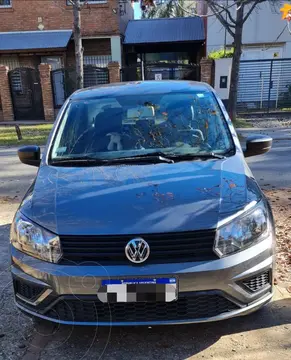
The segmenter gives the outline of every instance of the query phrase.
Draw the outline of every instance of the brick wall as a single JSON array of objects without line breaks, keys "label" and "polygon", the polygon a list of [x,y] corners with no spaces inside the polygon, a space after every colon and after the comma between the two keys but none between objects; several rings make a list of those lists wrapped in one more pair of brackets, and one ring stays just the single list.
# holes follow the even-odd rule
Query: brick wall
[{"label": "brick wall", "polygon": [[215,70],[215,64],[214,60],[203,58],[200,63],[201,67],[201,82],[204,82],[210,84],[208,85],[214,86]]},{"label": "brick wall", "polygon": [[118,62],[111,62],[108,64],[109,76],[109,82],[111,83],[115,83],[120,82],[120,66]]},{"label": "brick wall", "polygon": [[[83,41],[84,55],[111,55],[111,45],[109,37],[108,39],[84,39]],[[70,41],[70,42],[67,49],[66,58],[66,66],[69,67],[74,67],[75,65],[74,45],[74,41]]]},{"label": "brick wall", "polygon": [[19,56],[19,59],[20,67],[28,67],[37,69],[37,68],[40,63],[40,57],[36,56]]},{"label": "brick wall", "polygon": [[108,39],[94,39],[90,40],[86,39],[83,40],[84,54],[85,55],[111,55],[111,45],[109,37]]},{"label": "brick wall", "polygon": [[9,68],[3,65],[0,65],[0,92],[2,107],[2,117],[5,121],[10,120],[14,120],[14,115],[12,101],[9,82],[8,75]]},{"label": "brick wall", "polygon": [[[39,23],[43,24],[44,30],[69,29],[73,28],[73,15],[72,6],[66,5],[66,0],[12,0],[12,8],[0,8],[0,32],[15,31],[21,31],[38,30]],[[119,34],[119,15],[114,13],[112,10],[118,8],[117,0],[109,0],[104,4],[89,4],[84,7],[82,11],[82,36],[106,35]]]},{"label": "brick wall", "polygon": [[39,67],[40,78],[42,93],[43,102],[44,110],[45,120],[49,121],[53,121],[54,119],[54,108],[53,97],[51,79],[51,66],[47,64],[40,64]]}]

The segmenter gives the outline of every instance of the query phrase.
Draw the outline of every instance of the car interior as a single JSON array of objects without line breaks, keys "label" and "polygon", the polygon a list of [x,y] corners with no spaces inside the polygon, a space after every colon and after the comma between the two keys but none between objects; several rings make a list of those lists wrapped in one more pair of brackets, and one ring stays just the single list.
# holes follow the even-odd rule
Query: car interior
[{"label": "car interior", "polygon": [[199,147],[203,150],[211,150],[217,146],[222,133],[221,124],[215,129],[217,121],[213,121],[211,131],[208,132],[211,120],[218,116],[216,110],[209,107],[209,102],[203,98],[196,99],[184,97],[174,101],[165,99],[157,104],[146,102],[141,104],[131,103],[121,104],[116,101],[98,107],[98,103],[82,102],[74,104],[74,111],[70,111],[65,126],[72,130],[64,133],[70,134],[67,139],[61,139],[59,147],[68,154],[98,153],[111,151],[166,148],[183,146],[194,147]]}]

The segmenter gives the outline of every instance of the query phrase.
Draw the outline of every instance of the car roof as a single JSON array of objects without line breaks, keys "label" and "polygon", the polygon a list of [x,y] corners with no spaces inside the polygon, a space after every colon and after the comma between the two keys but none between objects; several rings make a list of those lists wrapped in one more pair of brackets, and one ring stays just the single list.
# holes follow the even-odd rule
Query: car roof
[{"label": "car roof", "polygon": [[146,81],[126,82],[106,84],[79,90],[72,94],[70,98],[72,100],[85,100],[97,98],[102,97],[110,97],[128,95],[132,95],[157,94],[163,93],[165,94],[175,92],[204,91],[202,92],[214,90],[208,84],[200,82],[188,81],[162,80],[164,81]]}]

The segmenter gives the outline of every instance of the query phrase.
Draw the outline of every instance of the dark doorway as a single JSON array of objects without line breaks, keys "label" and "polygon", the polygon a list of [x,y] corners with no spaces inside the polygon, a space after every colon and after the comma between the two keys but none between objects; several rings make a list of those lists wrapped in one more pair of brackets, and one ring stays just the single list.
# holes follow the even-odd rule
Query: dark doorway
[{"label": "dark doorway", "polygon": [[39,74],[38,70],[31,68],[17,68],[10,71],[9,76],[10,86],[13,104],[15,120],[44,120],[44,114],[42,93]]},{"label": "dark doorway", "polygon": [[152,80],[183,80],[200,81],[200,64],[191,64],[169,63],[153,62],[151,63],[143,63],[145,64],[138,63],[134,65],[128,66],[121,69],[121,81],[129,81]]},{"label": "dark doorway", "polygon": [[177,63],[162,63],[156,62],[158,63],[145,63],[145,80],[185,80],[200,81],[200,64],[193,64],[189,65]]}]

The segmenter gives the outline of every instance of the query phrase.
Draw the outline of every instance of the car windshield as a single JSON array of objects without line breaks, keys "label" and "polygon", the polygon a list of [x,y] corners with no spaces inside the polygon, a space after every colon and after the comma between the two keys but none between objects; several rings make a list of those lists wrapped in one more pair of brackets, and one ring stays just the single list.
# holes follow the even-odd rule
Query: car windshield
[{"label": "car windshield", "polygon": [[143,156],[157,153],[170,156],[188,155],[199,156],[210,154],[227,154],[234,148],[230,132],[221,110],[212,92],[208,91],[196,91],[189,93],[176,93],[124,95],[108,97],[97,97],[93,99],[71,101],[66,109],[53,142],[51,154],[51,160],[93,158],[105,160]]}]

